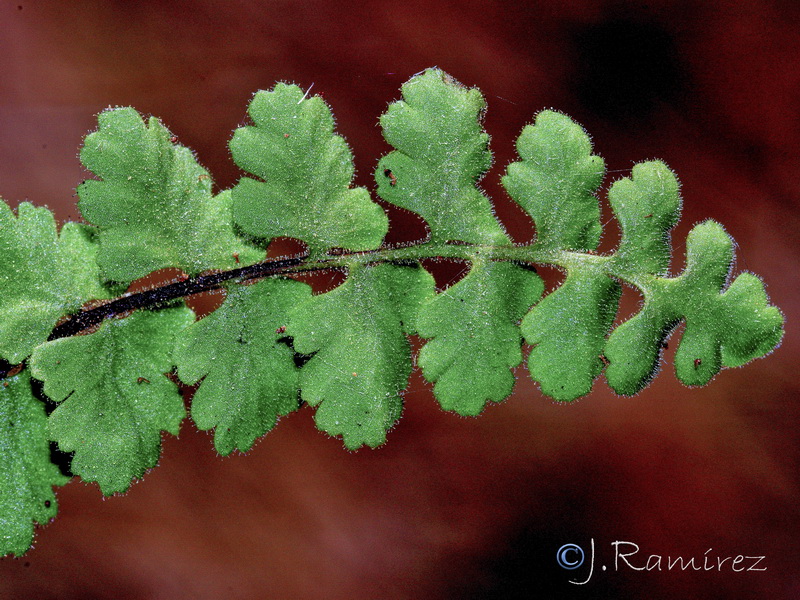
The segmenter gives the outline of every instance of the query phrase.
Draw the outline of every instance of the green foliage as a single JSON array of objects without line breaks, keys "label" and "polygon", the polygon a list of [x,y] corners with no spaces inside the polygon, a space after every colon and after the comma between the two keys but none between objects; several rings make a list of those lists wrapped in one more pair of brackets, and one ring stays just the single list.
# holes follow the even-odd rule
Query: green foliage
[{"label": "green foliage", "polygon": [[250,286],[232,286],[223,305],[207,317],[189,326],[178,339],[175,354],[178,375],[184,383],[192,385],[203,379],[192,400],[191,415],[196,425],[203,430],[215,428],[214,446],[220,454],[227,455],[235,449],[248,451],[256,439],[274,427],[278,417],[298,409],[298,374],[292,349],[278,341],[283,337],[290,310],[310,299],[310,287],[292,280],[269,279]]},{"label": "green foliage", "polygon": [[622,230],[622,237],[619,247],[613,256],[614,270],[629,281],[639,274],[666,275],[670,257],[670,242],[668,232],[678,221],[681,205],[676,178],[666,165],[657,161],[635,164],[630,178],[624,178],[615,182],[609,191],[609,201]]},{"label": "green foliage", "polygon": [[93,242],[95,232],[90,228],[76,223],[67,223],[58,235],[52,213],[45,208],[36,208],[27,202],[19,205],[16,218],[9,207],[3,203],[0,207],[0,357],[16,364],[28,356],[37,345],[45,341],[60,317],[76,310],[89,298],[106,298],[106,291],[100,286],[96,261],[97,250]]},{"label": "green foliage", "polygon": [[614,318],[621,289],[619,284],[597,268],[575,268],[568,272],[566,279],[560,287],[531,309],[522,321],[521,329],[526,341],[533,346],[528,361],[531,377],[540,383],[542,392],[557,400],[568,401],[589,393],[595,378],[599,376],[603,368],[602,356],[605,339]]},{"label": "green foliage", "polygon": [[631,319],[614,330],[607,341],[605,352],[610,364],[606,372],[608,383],[620,394],[633,394],[642,389],[655,372],[660,349],[665,338],[681,320],[687,324],[675,357],[676,375],[686,385],[705,385],[723,367],[739,366],[769,352],[779,343],[782,336],[782,315],[776,307],[769,306],[762,282],[751,273],[743,273],[723,292],[733,260],[733,242],[718,223],[707,221],[694,227],[687,238],[687,259],[685,271],[676,278],[654,279],[649,287],[642,309]]},{"label": "green foliage", "polygon": [[476,415],[482,411],[488,399],[499,403],[510,394],[514,384],[512,369],[522,361],[521,335],[517,324],[529,307],[537,302],[545,288],[542,280],[533,273],[511,263],[478,260],[474,260],[471,272],[459,282],[433,297],[419,309],[419,335],[430,339],[420,351],[418,362],[427,380],[435,382],[434,393],[444,409],[454,410],[463,415]]},{"label": "green foliage", "polygon": [[370,199],[369,192],[363,188],[349,188],[354,172],[351,152],[343,138],[333,133],[334,121],[329,109],[320,97],[315,96],[307,99],[301,89],[293,85],[277,84],[272,92],[257,92],[248,111],[255,125],[237,129],[230,144],[234,160],[242,169],[259,177],[261,181],[244,176],[233,189],[234,220],[245,232],[264,239],[279,236],[293,237],[305,241],[311,250],[326,250],[332,247],[348,248],[352,250],[370,250],[378,247],[388,228],[388,220],[382,209]]},{"label": "green foliage", "polygon": [[411,367],[410,345],[405,335],[414,332],[418,305],[433,294],[434,280],[424,269],[383,265],[366,268],[354,265],[346,282],[330,292],[316,296],[309,302],[301,305],[293,312],[287,332],[294,337],[294,347],[298,352],[314,355],[300,372],[300,387],[303,399],[311,406],[319,406],[315,418],[318,427],[332,435],[342,435],[346,448],[355,449],[362,445],[376,447],[385,441],[386,433],[400,417],[402,402],[400,394],[407,385]]},{"label": "green foliage", "polygon": [[493,214],[488,200],[474,184],[490,166],[492,157],[488,148],[489,136],[483,131],[480,121],[485,108],[485,101],[477,89],[465,89],[442,71],[431,69],[402,86],[403,100],[392,103],[380,121],[386,141],[397,149],[381,159],[376,170],[377,193],[386,201],[417,213],[423,217],[430,227],[430,240],[434,242],[459,241],[490,244],[503,244],[509,241]]},{"label": "green foliage", "polygon": [[[380,120],[385,139],[394,147],[376,168],[377,193],[384,201],[418,213],[430,227],[429,239],[399,246],[382,245],[389,224],[385,213],[364,188],[352,188],[353,158],[323,100],[289,84],[256,94],[248,110],[253,124],[236,130],[230,144],[234,161],[248,173],[231,190],[212,195],[210,177],[157,119],[144,120],[132,109],[113,109],[100,114],[98,131],[87,137],[80,159],[99,178],[81,183],[79,208],[90,225],[67,223],[59,234],[48,210],[22,203],[16,213],[0,205],[0,356],[23,370],[5,378],[0,394],[0,537],[3,553],[22,554],[31,542],[33,522],[45,522],[56,512],[52,487],[66,481],[49,461],[48,441],[73,454],[71,471],[85,481],[96,481],[105,495],[123,491],[159,460],[162,430],[176,435],[185,412],[175,377],[195,387],[190,414],[199,429],[212,429],[219,454],[245,450],[303,402],[314,409],[317,426],[352,448],[380,446],[402,413],[402,396],[414,364],[409,335],[423,338],[417,362],[443,409],[471,416],[511,394],[525,341],[531,346],[527,369],[545,395],[567,402],[588,394],[601,373],[618,394],[635,394],[646,386],[657,370],[665,340],[681,322],[686,325],[675,356],[676,376],[687,385],[705,385],[721,368],[740,366],[773,350],[783,337],[783,316],[769,301],[760,278],[746,272],[731,280],[734,242],[717,222],[705,221],[688,234],[686,270],[670,277],[670,232],[681,212],[678,179],[661,161],[644,162],[610,187],[608,198],[623,235],[616,251],[596,254],[602,232],[598,199],[605,168],[582,128],[560,112],[542,111],[516,140],[520,160],[509,165],[502,184],[537,226],[534,244],[514,246],[477,183],[491,164],[488,138],[480,123],[486,104],[479,90],[467,88],[433,68],[411,79]],[[88,301],[104,301],[132,280],[164,267],[180,268],[193,278],[138,296],[125,296],[95,310],[83,307]],[[183,296],[224,286],[227,296],[220,308],[201,319],[176,302]],[[282,235],[303,241],[309,251],[287,260],[263,260],[263,246]],[[645,300],[636,315],[614,327],[622,284],[637,287]],[[435,284],[426,259],[463,263],[467,275],[451,285]],[[345,275],[340,286],[316,293],[298,278],[332,268]],[[549,264],[566,272],[565,281],[547,296],[534,264]],[[43,381],[45,394],[59,406],[48,416],[31,391],[30,376]],[[112,316],[95,330],[86,328]]]},{"label": "green foliage", "polygon": [[26,371],[4,381],[0,391],[0,556],[12,553],[18,556],[24,554],[32,543],[33,531],[33,522],[46,523],[57,514],[57,502],[51,486],[65,484],[68,480],[51,461],[47,431],[47,422],[44,405],[32,395],[29,375]]},{"label": "green foliage", "polygon": [[510,164],[502,183],[511,196],[532,218],[536,227],[537,246],[543,249],[595,250],[599,243],[601,232],[599,205],[594,195],[601,184],[605,170],[603,159],[591,153],[591,143],[588,136],[581,127],[566,116],[552,111],[542,111],[536,116],[535,124],[526,126],[515,144],[522,160]]},{"label": "green foliage", "polygon": [[128,282],[161,268],[178,267],[190,275],[209,269],[234,268],[238,262],[251,263],[263,259],[264,253],[246,245],[236,237],[231,221],[230,192],[212,195],[210,176],[196,161],[190,150],[175,143],[177,139],[156,119],[151,117],[146,124],[138,113],[130,107],[105,111],[99,117],[99,130],[87,136],[80,154],[82,163],[102,180],[88,180],[78,187],[79,209],[86,220],[98,227],[100,247],[99,262],[103,275],[110,280]]},{"label": "green foliage", "polygon": [[132,480],[156,464],[160,451],[162,429],[176,435],[186,411],[176,385],[163,375],[172,367],[172,349],[176,335],[192,323],[193,313],[184,307],[156,312],[138,312],[125,319],[109,321],[93,334],[59,339],[43,344],[35,349],[31,359],[31,374],[44,383],[44,392],[59,405],[48,419],[49,433],[63,451],[74,452],[71,471],[86,481],[97,481],[105,496],[127,490]]}]

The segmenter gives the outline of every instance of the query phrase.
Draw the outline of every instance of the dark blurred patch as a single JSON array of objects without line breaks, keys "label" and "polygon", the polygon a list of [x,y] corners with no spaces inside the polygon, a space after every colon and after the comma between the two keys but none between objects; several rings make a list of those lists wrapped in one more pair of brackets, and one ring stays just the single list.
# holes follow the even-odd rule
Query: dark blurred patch
[{"label": "dark blurred patch", "polygon": [[577,51],[574,85],[579,98],[586,107],[602,118],[625,122],[644,120],[660,102],[674,103],[686,89],[685,74],[673,39],[665,27],[644,17],[616,17],[576,30],[573,41]]},{"label": "dark blurred patch", "polygon": [[11,371],[15,367],[11,363],[1,358],[0,359],[0,377],[4,378],[8,377]]},{"label": "dark blurred patch", "polygon": [[[607,503],[615,493],[613,481],[624,481],[625,475],[616,464],[603,462],[598,466],[596,458],[577,453],[566,455],[558,473],[549,472],[543,480],[548,482],[531,488],[528,493],[539,497],[541,506],[520,523],[514,535],[509,538],[505,550],[482,565],[484,585],[460,596],[477,600],[501,599],[505,600],[543,598],[564,600],[590,598],[630,598],[645,597],[634,593],[636,585],[610,571],[613,559],[609,554],[608,536],[620,533],[609,529],[609,525],[615,529],[625,527],[620,523],[612,524],[614,509],[609,510]],[[582,561],[573,569],[563,568],[558,561],[558,554],[565,545],[580,547],[584,553]],[[572,554],[564,557],[570,562],[578,562],[579,556]]]},{"label": "dark blurred patch", "polygon": [[[528,600],[532,598],[557,598],[563,600],[573,599],[622,598],[631,597],[629,588],[620,577],[610,577],[601,570],[598,554],[607,548],[597,548],[599,541],[595,540],[595,564],[590,573],[591,553],[591,543],[584,534],[568,529],[560,530],[543,528],[541,522],[522,529],[511,542],[508,553],[498,559],[491,567],[491,581],[485,590],[477,590],[469,597],[478,600],[500,599],[505,600]],[[559,550],[566,542],[576,542],[584,551],[584,564],[574,570],[567,570],[558,565],[556,558]]]}]

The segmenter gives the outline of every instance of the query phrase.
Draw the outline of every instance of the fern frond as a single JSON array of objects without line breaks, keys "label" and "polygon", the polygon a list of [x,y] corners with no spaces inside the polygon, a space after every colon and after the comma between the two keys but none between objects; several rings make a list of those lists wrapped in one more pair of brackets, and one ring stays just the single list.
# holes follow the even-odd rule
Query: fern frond
[{"label": "fern frond", "polygon": [[[159,460],[162,430],[176,435],[186,413],[172,371],[186,384],[197,385],[190,412],[199,429],[212,429],[219,454],[245,450],[303,401],[315,409],[316,425],[352,449],[380,446],[399,418],[413,360],[409,335],[424,339],[417,362],[443,408],[471,416],[511,395],[525,341],[530,345],[529,372],[546,396],[565,402],[587,395],[601,373],[618,394],[641,392],[655,374],[666,337],[686,323],[675,357],[676,376],[688,386],[706,385],[722,368],[740,366],[775,349],[783,337],[783,315],[769,303],[762,280],[748,272],[731,279],[734,242],[719,223],[707,220],[689,232],[685,271],[670,277],[671,232],[681,213],[677,176],[661,161],[643,162],[609,188],[608,198],[622,233],[618,248],[604,256],[596,253],[602,232],[598,199],[605,168],[582,127],[560,112],[542,111],[517,139],[518,158],[501,178],[507,192],[535,222],[534,243],[514,246],[477,183],[492,164],[488,137],[481,125],[484,97],[438,69],[430,69],[408,81],[379,122],[393,150],[380,159],[375,174],[380,199],[418,214],[430,228],[428,239],[395,247],[384,245],[389,219],[365,188],[352,187],[353,158],[323,100],[287,83],[256,94],[248,110],[253,124],[237,129],[230,144],[234,162],[247,172],[232,189],[212,194],[210,175],[156,118],[144,119],[131,108],[106,110],[81,151],[82,162],[98,177],[79,185],[79,209],[90,225],[67,223],[58,234],[52,213],[23,202],[16,213],[0,204],[0,358],[4,359],[0,409],[0,551],[21,555],[30,544],[34,522],[44,523],[56,513],[52,487],[66,482],[49,460],[48,441],[73,454],[71,471],[108,494],[121,492]],[[165,267],[181,269],[188,277],[148,292],[111,299],[133,280]],[[227,296],[220,308],[198,321],[181,297],[222,287]],[[639,312],[614,329],[622,285],[638,288],[644,300]],[[454,284],[437,287],[427,259],[459,262],[467,274]],[[302,241],[307,251],[292,257],[264,259],[264,247],[280,236]],[[344,274],[340,286],[316,293],[300,278],[329,269]],[[567,274],[562,284],[546,296],[535,264],[553,265]],[[48,416],[32,392],[30,376],[44,381],[44,393],[59,406]]]}]

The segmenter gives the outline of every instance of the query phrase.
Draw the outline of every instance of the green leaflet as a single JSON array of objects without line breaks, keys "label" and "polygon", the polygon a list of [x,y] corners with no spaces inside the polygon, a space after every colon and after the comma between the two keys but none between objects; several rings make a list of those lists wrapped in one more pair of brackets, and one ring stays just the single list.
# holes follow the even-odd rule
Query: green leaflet
[{"label": "green leaflet", "polygon": [[618,180],[611,187],[608,195],[609,201],[622,229],[622,237],[619,247],[614,255],[614,267],[617,273],[631,277],[641,274],[665,275],[667,271],[670,257],[670,244],[669,231],[677,222],[680,216],[681,204],[678,180],[665,164],[659,161],[650,161],[634,165],[631,177]]},{"label": "green leaflet", "polygon": [[265,238],[284,236],[304,240],[312,252],[338,247],[354,250],[370,250],[379,246],[388,228],[388,220],[382,208],[371,200],[366,188],[350,188],[354,172],[352,156],[344,138],[333,133],[334,121],[327,104],[318,96],[308,97],[295,85],[277,84],[272,92],[257,92],[247,110],[255,125],[237,129],[229,146],[236,164],[262,181],[244,176],[233,189],[233,213],[235,222],[250,235]]},{"label": "green leaflet", "polygon": [[476,183],[491,164],[492,156],[488,149],[489,137],[481,128],[481,118],[486,103],[478,89],[466,89],[447,74],[437,69],[429,69],[402,86],[403,100],[392,103],[380,119],[386,141],[397,149],[380,159],[375,175],[379,196],[388,202],[417,213],[423,217],[430,227],[430,240],[434,242],[459,241],[489,244],[508,244],[509,240],[494,215],[488,198],[476,187]]},{"label": "green leaflet", "polygon": [[172,351],[175,335],[193,322],[193,314],[188,308],[174,308],[156,312],[140,311],[124,319],[105,322],[96,333],[51,341],[36,348],[31,359],[31,374],[44,382],[44,392],[55,401],[61,403],[49,417],[49,433],[63,451],[74,453],[71,471],[86,481],[97,481],[104,495],[127,490],[133,478],[140,477],[157,463],[160,452],[162,429],[176,435],[185,412],[177,386],[164,376],[172,367]]},{"label": "green leaflet", "polygon": [[552,111],[542,111],[536,116],[535,124],[526,126],[517,140],[516,147],[522,160],[510,164],[502,181],[509,194],[532,218],[536,227],[536,246],[542,249],[596,250],[601,233],[599,204],[595,195],[603,179],[605,169],[603,159],[591,153],[591,141],[582,127],[563,114]]},{"label": "green leaflet", "polygon": [[610,364],[606,371],[607,381],[620,394],[633,394],[642,389],[656,372],[659,353],[663,341],[680,320],[685,320],[686,326],[675,357],[676,375],[686,385],[705,385],[723,367],[739,366],[755,358],[765,355],[778,345],[783,335],[783,316],[777,308],[769,305],[762,282],[752,274],[743,273],[723,292],[733,260],[733,242],[719,223],[707,221],[694,227],[687,238],[687,267],[681,275],[674,278],[654,279],[647,289],[642,310],[615,330],[609,338],[605,352]]},{"label": "green leaflet", "polygon": [[423,305],[418,320],[418,332],[421,337],[432,338],[419,352],[418,362],[427,380],[435,382],[434,393],[444,409],[454,410],[463,415],[478,415],[488,400],[498,402],[510,395],[515,381],[511,369],[522,361],[521,336],[516,323],[540,297],[544,288],[543,282],[535,273],[510,263],[476,260],[469,274],[457,283],[438,294]]},{"label": "green leaflet", "polygon": [[415,317],[421,303],[433,294],[434,280],[424,269],[383,264],[368,268],[353,266],[346,281],[334,290],[316,296],[293,312],[286,333],[294,337],[294,347],[301,354],[315,354],[300,371],[301,396],[309,405],[318,407],[315,418],[318,427],[332,435],[342,435],[346,448],[355,449],[362,445],[376,447],[384,443],[387,432],[398,419],[402,409],[401,391],[406,387],[411,368],[410,345],[404,334],[411,334],[416,328]]},{"label": "green leaflet", "polygon": [[569,401],[589,393],[595,379],[603,370],[602,354],[608,332],[615,315],[621,290],[618,283],[603,273],[601,269],[577,268],[569,272],[563,284],[531,309],[522,322],[522,332],[527,342],[533,346],[528,358],[529,370],[532,378],[539,382],[543,393],[559,401]]},{"label": "green leaflet", "polygon": [[189,149],[176,144],[170,132],[156,118],[150,118],[146,124],[138,113],[130,107],[104,111],[98,116],[99,130],[86,137],[80,156],[84,166],[102,179],[85,181],[78,188],[80,210],[86,220],[99,227],[101,249],[99,260],[103,275],[110,280],[128,282],[161,268],[176,267],[191,275],[213,269],[233,268],[240,263],[247,264],[263,259],[264,252],[248,246],[235,235],[231,221],[229,191],[213,196],[210,176],[197,162]]},{"label": "green leaflet", "polygon": [[68,480],[51,461],[47,433],[47,420],[44,405],[32,395],[30,384],[30,376],[26,370],[18,375],[4,380],[0,392],[0,556],[8,554],[22,555],[30,548],[33,536],[33,522],[45,524],[57,514],[57,502],[52,487],[65,484]]},{"label": "green leaflet", "polygon": [[256,439],[274,427],[278,417],[298,409],[298,373],[292,349],[276,340],[285,337],[283,330],[287,324],[289,310],[311,299],[310,287],[293,280],[268,279],[249,286],[231,285],[225,303],[210,315],[191,325],[179,338],[175,352],[179,378],[190,386],[205,377],[193,397],[191,412],[193,420],[200,429],[216,428],[214,442],[218,452],[225,456],[237,448],[243,451],[249,450]]},{"label": "green leaflet", "polygon": [[[686,272],[678,278],[663,278],[670,261],[669,231],[678,220],[681,205],[676,177],[662,162],[653,161],[636,165],[630,177],[615,182],[608,195],[623,232],[618,250],[608,258],[567,253],[562,260],[569,273],[564,283],[532,309],[522,322],[522,333],[533,347],[528,360],[532,378],[540,382],[543,392],[557,400],[568,401],[588,393],[607,360],[606,378],[611,386],[620,394],[635,394],[654,376],[663,342],[681,320],[687,323],[675,360],[678,378],[688,385],[704,385],[724,366],[738,366],[770,351],[782,338],[782,316],[776,308],[769,306],[760,280],[745,273],[722,295],[733,257],[731,240],[718,224],[708,222],[694,228],[687,241],[688,259]],[[607,336],[617,310],[620,288],[609,276],[633,283],[641,289],[646,299],[640,312]]]},{"label": "green leaflet", "polygon": [[77,310],[86,300],[107,297],[107,293],[100,284],[95,258],[96,253],[93,228],[75,223],[67,223],[58,235],[52,213],[45,208],[36,208],[28,203],[20,203],[17,218],[6,204],[0,205],[0,356],[12,363],[19,363],[30,354],[35,346],[45,341],[60,317]]}]

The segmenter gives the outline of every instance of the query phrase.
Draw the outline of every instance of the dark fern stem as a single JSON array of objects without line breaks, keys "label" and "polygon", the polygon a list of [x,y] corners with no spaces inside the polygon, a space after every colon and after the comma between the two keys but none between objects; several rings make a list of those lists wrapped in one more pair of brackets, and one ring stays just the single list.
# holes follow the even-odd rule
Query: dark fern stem
[{"label": "dark fern stem", "polygon": [[[65,321],[54,328],[49,337],[48,341],[75,335],[109,318],[134,310],[162,306],[174,300],[202,292],[212,291],[219,288],[224,282],[235,279],[246,280],[281,274],[300,265],[308,258],[305,254],[294,257],[269,260],[241,268],[198,276],[140,292],[126,295],[96,307],[73,314]],[[0,364],[0,373],[5,369],[5,364]]]}]

